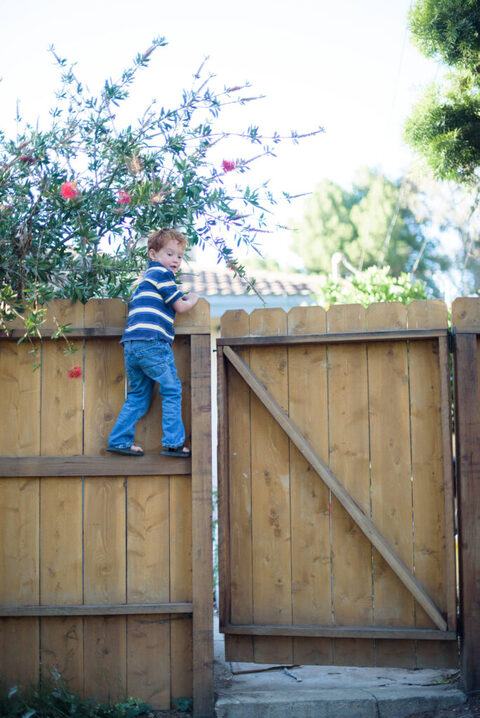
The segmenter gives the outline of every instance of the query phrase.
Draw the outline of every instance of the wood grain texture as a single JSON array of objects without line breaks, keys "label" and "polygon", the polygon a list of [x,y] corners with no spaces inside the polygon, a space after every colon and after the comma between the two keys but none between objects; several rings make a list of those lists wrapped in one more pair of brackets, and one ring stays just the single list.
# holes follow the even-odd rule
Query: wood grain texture
[{"label": "wood grain texture", "polygon": [[69,616],[67,617],[48,617],[40,619],[41,650],[40,652],[42,677],[47,680],[52,680],[52,674],[59,673],[62,681],[70,691],[83,696],[83,618]]},{"label": "wood grain texture", "polygon": [[[329,622],[332,614],[329,491],[291,441],[290,444],[291,506],[292,536],[292,621],[296,623]],[[289,416],[316,448],[320,455],[328,462],[327,358],[325,346],[288,346],[289,388]],[[289,311],[287,318],[289,335],[326,333],[326,315],[322,307],[295,307]],[[293,659],[295,663],[333,663],[331,639],[311,639],[295,636],[293,643]]]},{"label": "wood grain texture", "polygon": [[170,616],[140,616],[127,616],[127,696],[139,696],[156,710],[169,709],[171,704],[170,687],[170,676],[171,672],[170,657]]},{"label": "wood grain texture", "polygon": [[127,603],[135,603],[168,602],[170,595],[170,572],[166,570],[170,563],[169,546],[169,481],[156,477],[129,477],[127,493]]},{"label": "wood grain texture", "polygon": [[21,477],[45,477],[108,476],[128,475],[147,476],[168,476],[173,473],[187,475],[191,474],[191,459],[165,457],[160,455],[145,455],[140,457],[124,456],[110,453],[103,456],[37,457],[0,457],[0,478]]},{"label": "wood grain texture", "polygon": [[109,478],[95,479],[87,478],[85,482],[84,557],[84,603],[126,603],[126,541],[125,510],[125,483],[123,478]]},{"label": "wood grain texture", "polygon": [[39,603],[39,479],[14,479],[7,482],[0,482],[0,602],[19,605]]},{"label": "wood grain texture", "polygon": [[[440,374],[446,367],[440,367],[438,339],[424,342],[412,342],[409,346],[409,373],[411,404],[411,434],[414,540],[414,562],[416,575],[441,611],[447,615],[447,583],[445,553],[447,547],[443,466],[444,460]],[[428,312],[425,302],[412,302],[408,308],[408,323],[420,328],[427,328],[432,325],[447,326],[448,319],[446,306],[441,302],[434,302]],[[416,626],[432,627],[432,622],[420,607],[416,606]],[[453,536],[449,535],[449,541],[453,543]],[[446,460],[451,458],[448,453]]]},{"label": "wood grain texture", "polygon": [[[252,396],[251,405],[252,504],[253,594],[254,623],[290,624],[292,620],[291,591],[291,542],[289,448],[288,438],[257,397]],[[252,348],[250,352],[250,367],[267,389],[271,391],[282,408],[288,411],[288,359],[286,347],[273,347],[268,351]],[[250,334],[267,335],[285,334],[287,329],[287,316],[283,310],[254,310],[250,316]],[[293,647],[290,639],[282,639],[274,645],[260,639],[255,641],[255,660],[259,662],[278,662],[278,650],[282,655],[282,659],[291,662],[293,655]],[[279,643],[287,644],[279,649]]]},{"label": "wood grain texture", "polygon": [[86,696],[93,697],[100,702],[118,702],[126,698],[126,666],[127,662],[126,645],[126,616],[102,617],[95,617],[91,616],[84,619],[84,692]]},{"label": "wood grain texture", "polygon": [[[330,623],[332,615],[330,527],[329,522],[329,491],[296,447],[292,442],[290,448],[292,546],[292,619],[295,624]],[[327,361],[325,347],[316,346],[288,347],[289,417],[324,459],[328,461]],[[288,314],[288,331],[293,334],[300,331],[324,332],[326,328],[326,313],[321,307],[293,308]]]},{"label": "wood grain texture", "polygon": [[[195,592],[192,588],[192,461],[154,456],[161,444],[159,399],[145,422],[145,446],[150,453],[136,461],[104,454],[109,433],[125,397],[125,382],[122,347],[117,343],[125,324],[126,305],[120,301],[91,301],[85,306],[61,302],[50,305],[44,329],[47,337],[62,322],[75,326],[80,351],[65,359],[62,341],[43,341],[43,368],[33,374],[27,346],[18,346],[11,340],[0,343],[0,394],[13,416],[0,448],[6,458],[1,465],[0,500],[1,531],[6,533],[0,549],[0,576],[8,575],[0,590],[0,666],[4,676],[36,683],[41,668],[45,677],[55,667],[72,690],[103,701],[123,699],[128,692],[138,693],[157,709],[171,708],[171,698],[193,696],[192,619],[196,610],[197,634],[203,647],[196,657],[211,674],[213,660],[208,660],[208,650],[212,645],[212,625],[201,631],[212,610],[211,577],[205,606],[198,586],[207,587],[211,553],[211,532],[205,529],[211,516],[210,395],[210,350],[208,304],[202,300],[190,326],[182,322],[174,351],[184,390],[183,410],[187,435],[196,443],[196,548],[204,552]],[[190,327],[196,326],[196,364],[191,366]],[[69,379],[68,370],[73,364],[81,366],[82,378]],[[21,665],[10,649],[13,643],[22,651]],[[192,402],[196,410],[197,434],[191,422]],[[200,673],[196,678],[196,694],[202,686]],[[86,410],[82,418],[82,399]]]},{"label": "wood grain texture", "polygon": [[37,618],[9,618],[0,620],[0,660],[2,683],[9,688],[17,685],[21,688],[28,688],[32,685],[36,685],[39,677],[39,622]]},{"label": "wood grain texture", "polygon": [[42,380],[41,436],[41,454],[45,456],[68,456],[82,453],[83,439],[83,421],[82,410],[83,380],[82,376],[70,378],[68,372],[75,366],[80,366],[83,375],[83,346],[77,342],[73,345],[80,351],[72,355],[64,353],[65,344],[59,341],[43,341],[41,374]]},{"label": "wood grain texture", "polygon": [[335,476],[320,458],[313,448],[258,379],[232,349],[225,347],[224,352],[231,362],[260,399],[264,405],[331,490],[355,521],[404,585],[419,602],[441,630],[447,630],[446,621],[410,571],[375,526],[370,519],[368,519]]},{"label": "wood grain texture", "polygon": [[[370,516],[369,440],[368,421],[367,359],[366,346],[362,344],[350,347],[329,347],[328,355],[329,375],[329,433],[330,439],[329,456],[330,468],[341,480],[343,485],[366,516]],[[372,624],[373,612],[371,589],[371,545],[359,532],[351,518],[334,497],[332,501],[332,522],[334,605],[335,622],[341,625]],[[354,305],[341,305],[328,310],[329,331],[362,329],[365,325],[365,311],[363,307]]]},{"label": "wood grain texture", "polygon": [[193,685],[194,713],[197,718],[210,716],[214,708],[213,679],[213,581],[212,558],[212,462],[211,409],[211,353],[210,338],[205,335],[191,335],[191,372],[190,377],[191,399],[192,471],[192,542],[194,549],[194,560],[192,564],[193,618]]},{"label": "wood grain texture", "polygon": [[[237,373],[224,363],[224,391],[228,391],[225,409],[228,435],[222,440],[227,459],[224,478],[219,483],[219,518],[223,537],[222,572],[220,595],[226,595],[223,600],[222,622],[253,622],[252,535],[252,487],[251,464],[250,399],[250,391]],[[243,311],[231,311],[224,314],[221,320],[222,336],[249,334],[249,315]],[[242,658],[249,649],[248,660],[253,661],[253,640],[242,651]],[[249,364],[249,348],[240,352],[244,361]],[[219,429],[223,435],[222,417],[219,417]]]},{"label": "wood grain texture", "polygon": [[[26,342],[19,345],[2,340],[0,344],[0,381],[2,389],[0,393],[0,409],[3,417],[8,417],[8,421],[3,422],[0,434],[0,456],[37,456],[40,452],[40,410],[41,376],[40,371],[33,371],[32,363],[36,360],[30,352],[30,347]],[[37,355],[37,361],[42,357]],[[39,347],[38,341],[34,345]]]},{"label": "wood grain texture", "polygon": [[172,617],[171,624],[171,673],[170,677],[171,683],[171,698],[172,702],[181,697],[188,698],[193,697],[193,654],[192,619],[189,617],[178,617]]},{"label": "wood grain texture", "polygon": [[[372,500],[372,511],[373,521],[409,570],[413,568],[412,502],[410,447],[410,430],[407,349],[406,344],[385,344],[368,346],[370,427]],[[374,619],[376,625],[414,625],[414,604],[412,598],[392,573],[383,559],[374,551]],[[385,329],[402,328],[406,326],[406,309],[402,304],[371,304],[367,311],[368,329]]]},{"label": "wood grain texture", "polygon": [[[356,343],[351,345],[333,345],[328,347],[329,445],[329,467],[367,517],[371,517],[370,491],[368,377],[366,345]],[[372,569],[372,545],[337,499],[333,495],[331,512],[332,530],[333,609],[334,624],[342,626],[361,625],[371,626],[373,622]],[[327,315],[328,331],[333,333],[363,331],[366,327],[366,311],[361,305],[339,305],[330,308]],[[365,640],[359,643],[354,641],[351,647],[352,653],[361,664],[373,665],[374,647],[373,641]],[[343,641],[340,648],[335,642],[335,655],[338,662],[339,655],[348,655],[348,641]],[[361,648],[366,652],[363,656],[358,655]]]},{"label": "wood grain texture", "polygon": [[192,601],[192,490],[190,478],[173,475],[170,481],[169,507],[170,523],[169,547],[170,555],[170,601]]},{"label": "wood grain texture", "polygon": [[41,553],[40,558],[41,584],[40,603],[45,605],[52,604],[73,604],[82,603],[83,598],[82,533],[82,480],[78,478],[67,479],[54,478],[41,481],[41,508],[40,531]]},{"label": "wood grain texture", "polygon": [[[84,390],[85,394],[84,429],[84,454],[88,456],[104,455],[110,433],[125,399],[125,373],[122,346],[116,342],[107,342],[97,339],[90,339],[86,342],[85,351]],[[125,322],[126,305],[120,300],[90,300],[85,306],[85,325],[99,327],[115,325],[124,326]]]},{"label": "wood grain texture", "polygon": [[478,335],[464,333],[472,330],[480,332],[480,301],[476,299],[457,299],[452,306],[452,324],[458,331],[455,341],[455,408],[458,512],[459,528],[460,612],[463,624],[461,640],[461,665],[463,686],[468,691],[480,690],[480,498],[479,494],[480,478],[480,452],[479,447],[480,425],[480,390],[479,385],[480,363],[480,349]]}]

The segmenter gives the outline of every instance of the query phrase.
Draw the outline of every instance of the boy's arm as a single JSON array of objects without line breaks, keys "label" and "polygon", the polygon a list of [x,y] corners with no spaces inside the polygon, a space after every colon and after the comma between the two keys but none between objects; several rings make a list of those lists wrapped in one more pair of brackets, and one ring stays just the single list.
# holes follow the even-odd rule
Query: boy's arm
[{"label": "boy's arm", "polygon": [[193,308],[197,302],[200,296],[192,292],[176,300],[172,305],[173,309],[178,313],[183,313],[188,311]]}]

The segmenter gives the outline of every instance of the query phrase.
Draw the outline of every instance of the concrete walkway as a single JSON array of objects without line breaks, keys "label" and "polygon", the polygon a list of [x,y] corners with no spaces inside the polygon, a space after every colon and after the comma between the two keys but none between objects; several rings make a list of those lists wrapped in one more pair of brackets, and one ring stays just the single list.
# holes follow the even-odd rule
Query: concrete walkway
[{"label": "concrete walkway", "polygon": [[216,702],[215,715],[219,718],[405,718],[415,713],[432,712],[462,706],[466,698],[458,686],[458,672],[454,670],[410,670],[391,668],[357,668],[329,666],[302,666],[289,668],[265,666],[257,664],[231,664],[225,662],[223,636],[215,631],[215,680]]}]

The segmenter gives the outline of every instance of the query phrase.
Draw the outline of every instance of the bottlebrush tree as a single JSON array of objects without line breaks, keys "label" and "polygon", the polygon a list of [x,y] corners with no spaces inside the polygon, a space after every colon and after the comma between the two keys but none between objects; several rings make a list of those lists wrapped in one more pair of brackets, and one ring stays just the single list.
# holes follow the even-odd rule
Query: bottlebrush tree
[{"label": "bottlebrush tree", "polygon": [[[64,59],[50,49],[61,74],[61,84],[47,130],[25,122],[13,140],[0,131],[0,329],[8,330],[8,320],[17,315],[25,320],[25,336],[36,334],[45,314],[44,303],[53,298],[67,298],[84,302],[93,297],[129,297],[131,285],[146,260],[145,240],[150,232],[164,226],[177,228],[187,236],[189,245],[214,246],[220,259],[245,278],[245,269],[235,258],[231,245],[255,244],[257,233],[266,227],[266,207],[276,201],[265,184],[254,188],[243,182],[249,164],[264,155],[273,154],[275,145],[286,139],[294,140],[322,132],[321,128],[303,135],[263,137],[254,125],[239,136],[258,146],[252,158],[233,159],[226,149],[223,161],[212,161],[211,150],[222,142],[228,147],[229,133],[217,128],[219,115],[225,105],[258,99],[245,96],[248,85],[214,90],[212,84],[213,76],[202,66],[194,76],[194,87],[182,93],[182,100],[175,109],[158,108],[154,99],[134,124],[121,125],[116,116],[129,95],[138,70],[147,66],[153,52],[167,42],[159,37],[145,53],[139,54],[117,82],[107,81],[97,97],[90,94]],[[238,183],[224,183],[225,173],[238,173]],[[227,245],[225,236],[235,239]]]}]

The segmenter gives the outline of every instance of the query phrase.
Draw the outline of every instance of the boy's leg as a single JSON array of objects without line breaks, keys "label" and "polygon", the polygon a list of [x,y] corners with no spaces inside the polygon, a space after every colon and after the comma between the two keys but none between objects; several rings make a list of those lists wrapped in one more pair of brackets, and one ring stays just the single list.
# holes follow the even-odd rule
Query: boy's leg
[{"label": "boy's leg", "polygon": [[158,380],[159,384],[159,393],[162,398],[162,425],[163,431],[162,446],[168,448],[179,447],[183,446],[185,439],[185,431],[182,418],[181,404],[182,396],[182,387],[181,382],[178,376],[171,347],[169,345],[169,356],[166,370]]},{"label": "boy's leg", "polygon": [[162,398],[162,425],[163,429],[162,446],[167,447],[175,447],[183,445],[185,438],[185,432],[182,420],[181,409],[181,400],[182,390],[181,383],[178,377],[171,345],[165,341],[159,340],[154,342],[148,351],[137,352],[138,365],[142,372],[152,380],[159,383],[159,393]]},{"label": "boy's leg", "polygon": [[137,353],[141,346],[130,346],[141,343],[133,341],[124,347],[125,365],[128,381],[128,387],[127,397],[109,437],[108,447],[112,447],[129,449],[134,445],[135,423],[148,411],[154,386],[154,381],[142,371],[137,358]]}]

